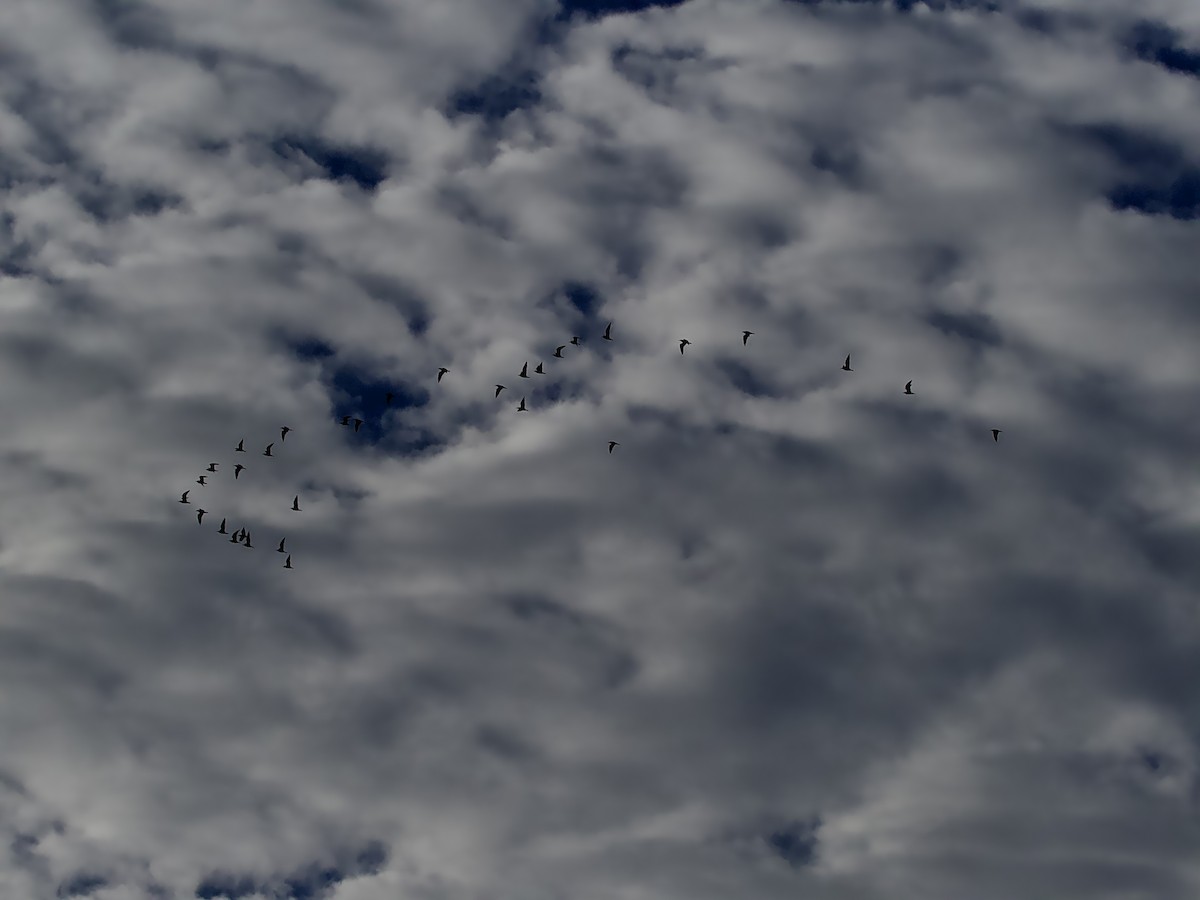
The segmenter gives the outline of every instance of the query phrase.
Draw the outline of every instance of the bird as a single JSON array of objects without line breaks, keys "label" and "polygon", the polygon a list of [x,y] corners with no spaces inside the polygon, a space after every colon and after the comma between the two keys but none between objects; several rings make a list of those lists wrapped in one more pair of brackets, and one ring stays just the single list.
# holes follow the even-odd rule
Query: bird
[{"label": "bird", "polygon": [[354,421],[354,430],[357,434],[360,428],[363,423],[363,419],[355,418]]},{"label": "bird", "polygon": [[496,391],[495,392],[495,397],[498,398],[501,391],[507,388],[501,384],[495,384]]},{"label": "bird", "polygon": [[286,538],[280,540],[279,547],[277,548],[277,552],[285,552],[285,544]]},{"label": "bird", "polygon": [[912,388],[912,382],[911,380],[906,383],[904,393],[911,395],[913,393]]},{"label": "bird", "polygon": [[293,502],[292,511],[301,511],[298,503],[298,495],[296,495]]},{"label": "bird", "polygon": [[264,449],[263,455],[269,457],[273,456],[271,450],[273,446],[273,442],[266,446],[265,451]]},{"label": "bird", "polygon": [[683,339],[679,340],[681,356],[682,354],[683,356],[685,347],[691,343],[688,339]]},{"label": "bird", "polygon": [[239,531],[234,531],[231,536],[229,542],[234,543],[239,543],[241,539]]},{"label": "bird", "polygon": [[350,415],[346,415],[341,417],[341,422],[339,423],[343,426],[349,426],[351,417]]},{"label": "bird", "polygon": [[197,520],[198,524],[202,524],[202,520],[207,511],[203,509],[197,509]]},{"label": "bird", "polygon": [[612,326],[611,321],[606,328],[602,336],[604,340],[612,341],[613,340],[610,334]]},{"label": "bird", "polygon": [[293,568],[291,561],[291,555],[289,554],[285,561],[284,568],[291,569]]},{"label": "bird", "polygon": [[539,362],[535,369],[535,373],[540,374],[545,374],[543,367],[543,363]]},{"label": "bird", "polygon": [[206,485],[206,476],[202,474],[198,478],[196,482],[198,484],[204,486]]},{"label": "bird", "polygon": [[613,441],[608,441],[608,451],[611,456],[614,447],[619,445],[619,442]]},{"label": "bird", "polygon": [[843,370],[848,371],[853,371],[850,366],[850,355],[848,355],[842,368]]},{"label": "bird", "polygon": [[995,442],[998,442],[998,436],[1002,431],[999,429],[991,429],[992,434]]},{"label": "bird", "polygon": [[244,439],[240,440],[235,448],[235,452],[245,452],[244,447]]},{"label": "bird", "polygon": [[244,546],[249,549],[253,549],[253,546],[251,542],[251,536],[249,532],[243,529],[244,533],[245,533]]},{"label": "bird", "polygon": [[444,374],[448,373],[449,369],[445,367],[440,367],[438,371],[437,380],[439,384]]},{"label": "bird", "polygon": [[523,367],[518,377],[529,378],[527,371],[528,363],[526,362]]},{"label": "bird", "polygon": [[580,346],[580,338],[577,336],[573,336],[569,343],[576,346]]},{"label": "bird", "polygon": [[386,392],[385,397],[385,404],[390,406],[393,401],[394,397],[394,392]]},{"label": "bird", "polygon": [[212,462],[211,464],[210,462],[206,471],[209,472],[215,473],[217,470],[218,463]]},{"label": "bird", "polygon": [[281,433],[280,440],[285,441],[287,433],[291,431],[290,427],[284,425],[281,429]]},{"label": "bird", "polygon": [[227,527],[227,519],[223,518],[217,533],[221,534],[228,534]]},{"label": "bird", "polygon": [[562,351],[566,345],[562,345],[557,347],[553,355],[558,358],[562,358]]},{"label": "bird", "polygon": [[185,504],[189,503],[188,498],[187,500],[190,490],[184,491],[181,495],[179,502]]},{"label": "bird", "polygon": [[241,471],[244,470],[245,466],[240,464],[235,464],[235,480],[237,480],[239,476]]},{"label": "bird", "polygon": [[753,335],[755,333],[747,330],[743,332],[743,342],[744,346],[747,345],[749,336]]},{"label": "bird", "polygon": [[520,404],[517,408],[517,411],[527,411],[525,403],[525,397],[522,397]]}]

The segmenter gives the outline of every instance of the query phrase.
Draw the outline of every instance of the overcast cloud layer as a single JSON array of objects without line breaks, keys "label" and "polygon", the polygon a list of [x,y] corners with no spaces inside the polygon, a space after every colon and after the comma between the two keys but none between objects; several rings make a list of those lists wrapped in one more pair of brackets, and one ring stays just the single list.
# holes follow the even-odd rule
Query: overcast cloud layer
[{"label": "overcast cloud layer", "polygon": [[[1200,8],[1192,0],[887,3],[692,0],[677,4],[470,0],[43,0],[0,4],[0,831],[3,898],[371,900],[646,900],[1195,898],[1200,892]],[[216,533],[221,519],[252,531],[254,550]]]}]

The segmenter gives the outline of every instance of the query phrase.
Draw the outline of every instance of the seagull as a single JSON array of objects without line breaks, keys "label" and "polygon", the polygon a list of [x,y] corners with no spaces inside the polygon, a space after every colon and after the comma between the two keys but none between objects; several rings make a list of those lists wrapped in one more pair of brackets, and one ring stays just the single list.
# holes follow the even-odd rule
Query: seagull
[{"label": "seagull", "polygon": [[850,355],[848,355],[842,368],[845,371],[853,371],[850,366]]},{"label": "seagull", "polygon": [[911,395],[913,392],[911,388],[913,383],[911,380],[906,383],[904,393]]},{"label": "seagull", "polygon": [[391,405],[394,398],[394,392],[386,392],[385,397],[385,405]]},{"label": "seagull", "polygon": [[743,332],[743,342],[744,346],[747,345],[749,336],[755,333],[747,330]]},{"label": "seagull", "polygon": [[285,561],[284,568],[291,569],[293,568],[291,561],[291,555],[289,554]]},{"label": "seagull", "polygon": [[239,476],[241,471],[246,467],[240,464],[235,464],[235,480],[237,480]]},{"label": "seagull", "polygon": [[240,452],[245,452],[244,447],[244,439],[241,439],[238,444],[235,448],[235,451]]},{"label": "seagull", "polygon": [[206,475],[200,475],[195,483],[205,486],[206,484]]},{"label": "seagull", "polygon": [[535,373],[540,374],[545,374],[543,367],[543,363],[539,362],[535,369]]},{"label": "seagull", "polygon": [[349,426],[351,415],[346,415],[342,416],[340,424],[344,426]]},{"label": "seagull", "polygon": [[249,549],[253,549],[253,546],[251,542],[251,536],[249,532],[244,530],[245,532],[245,541],[244,546]]},{"label": "seagull", "polygon": [[243,527],[237,532],[237,536],[239,541],[246,540],[249,536],[249,532]]},{"label": "seagull", "polygon": [[279,547],[277,548],[277,552],[285,552],[285,544],[286,538],[280,540]]},{"label": "seagull", "polygon": [[218,463],[212,462],[211,464],[210,462],[206,471],[215,473],[217,470]]},{"label": "seagull", "polygon": [[506,389],[506,386],[499,384],[494,385],[496,389],[495,394],[496,399],[502,390]]},{"label": "seagull", "polygon": [[203,516],[208,512],[203,509],[197,509],[197,520],[198,524],[202,524],[202,520]]},{"label": "seagull", "polygon": [[224,517],[218,530],[218,534],[228,534],[227,527],[226,528],[227,521]]},{"label": "seagull", "polygon": [[293,511],[301,511],[298,503],[298,495],[295,496],[292,508]]},{"label": "seagull", "polygon": [[995,442],[998,442],[998,436],[1001,430],[997,429],[991,429],[992,434]]},{"label": "seagull", "polygon": [[525,399],[523,396],[517,409],[517,411],[527,411],[525,403]]},{"label": "seagull", "polygon": [[241,539],[240,532],[235,530],[232,534],[230,538],[230,543],[239,543]]},{"label": "seagull", "polygon": [[608,441],[608,451],[611,456],[614,447],[619,445],[619,442],[613,441]]},{"label": "seagull", "polygon": [[604,334],[602,335],[603,339],[611,341],[613,340],[610,335],[612,324],[611,321],[606,328]]},{"label": "seagull", "polygon": [[691,343],[688,339],[684,339],[679,340],[681,356],[684,354],[684,348]]},{"label": "seagull", "polygon": [[284,426],[281,429],[281,438],[280,436],[281,441],[285,441],[287,432],[288,434],[292,430],[290,427]]},{"label": "seagull", "polygon": [[445,367],[440,367],[438,371],[437,380],[439,384],[444,374],[448,373],[449,369]]},{"label": "seagull", "polygon": [[181,503],[185,504],[189,503],[188,498],[187,500],[190,490],[183,492],[179,501]]},{"label": "seagull", "polygon": [[562,351],[566,345],[562,345],[557,347],[553,355],[558,358],[562,358]]},{"label": "seagull", "polygon": [[528,365],[527,361],[523,366],[519,377],[528,378],[527,369]]},{"label": "seagull", "polygon": [[355,418],[354,421],[354,430],[357,434],[360,428],[363,423],[363,419]]},{"label": "seagull", "polygon": [[263,455],[269,457],[274,456],[271,452],[271,448],[273,447],[273,442],[268,444],[263,453]]},{"label": "seagull", "polygon": [[569,343],[576,346],[580,346],[580,338],[577,336],[573,336]]}]

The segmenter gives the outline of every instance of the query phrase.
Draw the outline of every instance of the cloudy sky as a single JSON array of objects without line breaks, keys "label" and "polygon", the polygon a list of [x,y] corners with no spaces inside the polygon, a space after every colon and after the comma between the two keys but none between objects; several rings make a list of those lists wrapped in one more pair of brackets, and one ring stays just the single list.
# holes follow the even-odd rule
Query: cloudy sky
[{"label": "cloudy sky", "polygon": [[[646,900],[1195,898],[1200,892],[1200,7],[1192,0],[999,0],[972,2],[492,0],[23,0],[0,4],[0,799],[0,895],[15,900]],[[254,536],[249,550],[217,533],[221,518]]]}]

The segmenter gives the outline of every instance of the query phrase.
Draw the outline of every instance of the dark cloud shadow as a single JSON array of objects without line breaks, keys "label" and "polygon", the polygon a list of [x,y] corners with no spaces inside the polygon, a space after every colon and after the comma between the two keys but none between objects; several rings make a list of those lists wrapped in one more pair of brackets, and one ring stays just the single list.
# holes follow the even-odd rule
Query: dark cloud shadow
[{"label": "dark cloud shadow", "polygon": [[1138,59],[1160,66],[1171,72],[1200,78],[1200,51],[1187,48],[1182,45],[1180,32],[1164,24],[1150,20],[1140,20],[1122,36],[1120,43],[1124,49]]},{"label": "dark cloud shadow", "polygon": [[818,817],[807,821],[792,821],[768,835],[766,839],[767,843],[775,853],[793,867],[799,868],[815,862],[818,842],[818,831],[822,823]]}]

